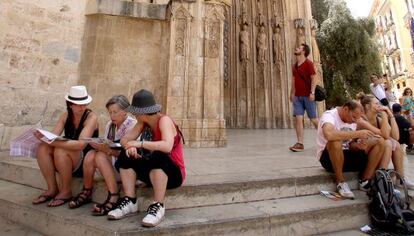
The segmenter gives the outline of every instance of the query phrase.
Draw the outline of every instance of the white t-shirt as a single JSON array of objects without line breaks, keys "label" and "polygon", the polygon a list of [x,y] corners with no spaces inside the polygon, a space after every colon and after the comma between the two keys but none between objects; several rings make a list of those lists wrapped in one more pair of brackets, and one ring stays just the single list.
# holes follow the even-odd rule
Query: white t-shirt
[{"label": "white t-shirt", "polygon": [[[341,120],[337,108],[333,108],[335,109],[329,110],[324,112],[320,119],[318,126],[317,135],[317,156],[318,160],[321,157],[322,153],[326,146],[327,142],[327,141],[323,133],[323,132],[322,128],[325,123],[329,123],[333,125],[337,131],[355,131],[357,127],[356,123],[351,124],[345,123]],[[343,149],[348,149],[349,147],[349,142],[352,140],[346,140],[344,141],[343,142]]]},{"label": "white t-shirt", "polygon": [[373,85],[375,84],[371,83],[370,86],[371,91],[374,96],[379,100],[381,100],[387,97],[386,96],[385,90],[382,84],[379,84],[375,86]]}]

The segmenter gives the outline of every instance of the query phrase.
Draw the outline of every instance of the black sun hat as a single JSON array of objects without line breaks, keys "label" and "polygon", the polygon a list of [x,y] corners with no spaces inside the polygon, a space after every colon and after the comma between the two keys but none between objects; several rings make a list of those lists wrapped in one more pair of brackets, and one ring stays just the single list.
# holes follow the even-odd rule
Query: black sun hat
[{"label": "black sun hat", "polygon": [[161,105],[157,104],[152,93],[144,89],[140,90],[134,94],[131,105],[127,108],[127,112],[128,112],[134,115],[139,115],[156,113],[160,111],[161,111]]}]

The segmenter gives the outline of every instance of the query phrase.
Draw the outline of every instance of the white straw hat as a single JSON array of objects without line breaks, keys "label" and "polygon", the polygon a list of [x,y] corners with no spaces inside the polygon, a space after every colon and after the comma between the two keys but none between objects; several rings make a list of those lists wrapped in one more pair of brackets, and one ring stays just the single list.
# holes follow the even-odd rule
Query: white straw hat
[{"label": "white straw hat", "polygon": [[65,96],[66,101],[79,105],[83,105],[88,104],[92,101],[92,97],[89,95],[88,94],[85,86],[72,86],[70,89],[69,93]]}]

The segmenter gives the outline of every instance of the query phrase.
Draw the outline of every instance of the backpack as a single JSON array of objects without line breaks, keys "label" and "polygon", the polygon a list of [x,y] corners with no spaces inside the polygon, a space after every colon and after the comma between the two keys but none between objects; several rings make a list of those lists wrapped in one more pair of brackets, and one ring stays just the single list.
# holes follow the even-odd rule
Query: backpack
[{"label": "backpack", "polygon": [[[408,195],[407,188],[404,181],[396,171],[392,170],[378,169],[380,170],[376,170],[374,178],[371,181],[371,189],[368,195],[372,200],[369,205],[370,215],[372,225],[388,232],[403,234],[414,234],[414,211],[410,209],[410,203],[411,197]],[[392,177],[394,174],[396,177],[396,181],[401,181],[404,192],[404,196],[401,196],[401,192],[395,189]]]}]

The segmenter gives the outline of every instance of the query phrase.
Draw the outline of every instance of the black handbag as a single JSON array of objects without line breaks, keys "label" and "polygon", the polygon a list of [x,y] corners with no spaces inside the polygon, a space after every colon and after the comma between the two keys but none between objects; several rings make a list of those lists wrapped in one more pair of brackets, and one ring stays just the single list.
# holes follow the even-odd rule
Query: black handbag
[{"label": "black handbag", "polygon": [[[152,134],[150,128],[147,126],[145,126],[139,137],[139,141],[142,142],[148,141],[152,141]],[[153,152],[154,151],[147,150],[143,148],[139,148],[138,151],[142,158],[147,159],[149,159],[151,156]]]}]

